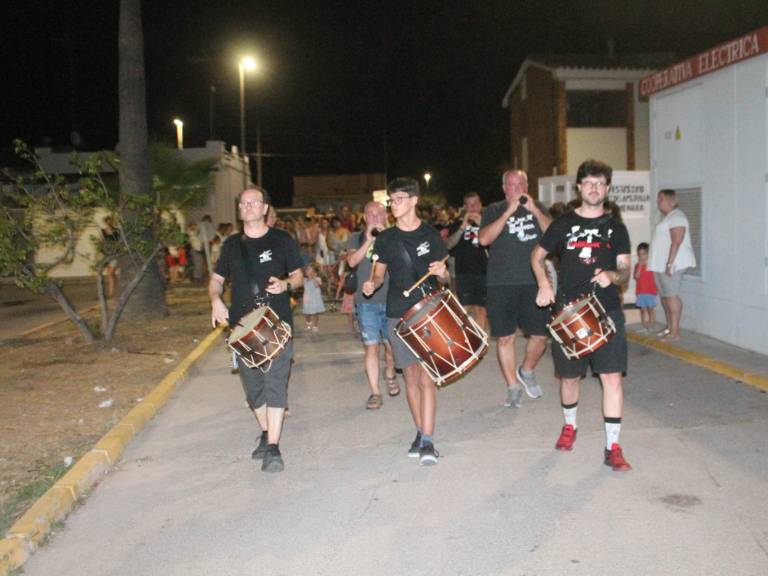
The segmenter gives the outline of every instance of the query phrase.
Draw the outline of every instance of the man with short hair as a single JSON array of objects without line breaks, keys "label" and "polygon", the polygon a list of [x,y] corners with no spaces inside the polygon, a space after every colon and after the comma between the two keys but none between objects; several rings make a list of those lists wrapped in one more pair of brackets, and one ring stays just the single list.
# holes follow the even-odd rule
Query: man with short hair
[{"label": "man with short hair", "polygon": [[380,368],[379,364],[380,344],[384,344],[385,362],[385,377],[387,384],[387,390],[390,397],[396,396],[401,392],[397,382],[393,356],[387,335],[387,324],[386,307],[389,278],[385,274],[384,283],[368,298],[363,293],[363,283],[370,277],[373,264],[372,259],[376,238],[386,228],[386,208],[378,202],[372,201],[365,205],[364,213],[365,229],[351,235],[348,245],[347,263],[352,268],[356,268],[357,284],[354,300],[360,334],[365,350],[365,369],[371,393],[367,401],[366,408],[372,410],[379,409],[382,405],[382,396],[379,384]]},{"label": "man with short hair", "polygon": [[[240,195],[238,204],[243,226],[243,234],[229,236],[222,246],[220,256],[209,284],[209,294],[212,306],[212,325],[223,323],[232,326],[259,304],[268,304],[281,320],[292,326],[292,315],[289,298],[291,290],[303,284],[302,260],[295,240],[285,231],[267,226],[266,220],[270,205],[270,199],[266,190],[254,187],[244,190]],[[239,373],[249,407],[253,412],[262,431],[258,445],[251,455],[255,459],[263,459],[262,470],[268,472],[281,472],[284,467],[279,445],[287,399],[287,391],[292,355],[292,341],[289,340],[284,350],[272,359],[270,368],[264,372],[258,368],[248,368],[238,356]],[[228,309],[222,298],[224,283],[231,280],[232,292],[231,304]]]},{"label": "man with short hair", "polygon": [[[550,224],[550,220],[544,209],[528,195],[527,176],[522,170],[509,170],[504,173],[502,179],[505,198],[487,207],[483,214],[479,236],[480,245],[490,247],[487,274],[487,307],[492,336],[497,337],[497,357],[507,388],[505,407],[521,407],[523,388],[530,398],[540,398],[543,393],[535,378],[534,371],[547,346],[547,311],[536,306],[537,285],[530,264],[530,254]],[[515,344],[518,328],[529,335],[523,360],[518,368],[516,361]]]},{"label": "man with short hair", "polygon": [[[420,193],[418,181],[412,178],[397,178],[389,182],[387,187],[392,213],[396,220],[395,226],[383,231],[377,236],[374,252],[378,259],[374,266],[374,280],[366,280],[363,286],[363,294],[370,296],[384,284],[385,273],[389,272],[389,287],[386,310],[388,321],[388,333],[392,347],[396,366],[402,370],[406,384],[406,394],[412,417],[417,429],[415,438],[408,452],[409,457],[418,457],[421,465],[436,465],[439,454],[433,444],[436,414],[436,385],[415,354],[395,335],[395,329],[401,317],[427,293],[437,288],[437,282],[444,284],[448,282],[447,268],[444,259],[447,255],[447,250],[438,232],[418,218],[416,211]],[[427,274],[431,275],[422,285],[407,296],[403,294],[419,279]]]},{"label": "man with short hair", "polygon": [[477,192],[470,192],[464,195],[463,204],[463,217],[452,225],[445,243],[454,258],[455,262],[456,291],[459,302],[464,306],[482,328],[487,331],[486,296],[486,277],[488,256],[485,248],[479,244],[479,233],[482,216],[482,202]]},{"label": "man with short hair", "polygon": [[[623,408],[622,374],[627,371],[627,347],[619,286],[626,285],[629,279],[631,252],[629,236],[625,225],[604,212],[604,204],[610,187],[612,170],[610,166],[595,160],[587,160],[578,168],[576,183],[582,203],[575,211],[564,214],[551,225],[533,252],[531,262],[538,284],[537,304],[543,307],[553,304],[560,306],[575,300],[592,290],[616,328],[616,333],[609,341],[583,358],[568,359],[559,345],[553,344],[552,348],[555,370],[561,379],[560,394],[565,423],[555,447],[562,451],[571,451],[577,435],[576,415],[579,397],[580,382],[586,376],[588,365],[599,376],[602,384],[602,403],[606,443],[603,462],[615,471],[629,471],[631,467],[624,457],[619,441]],[[550,252],[558,255],[560,263],[558,296],[554,292],[545,271],[545,259]]]}]

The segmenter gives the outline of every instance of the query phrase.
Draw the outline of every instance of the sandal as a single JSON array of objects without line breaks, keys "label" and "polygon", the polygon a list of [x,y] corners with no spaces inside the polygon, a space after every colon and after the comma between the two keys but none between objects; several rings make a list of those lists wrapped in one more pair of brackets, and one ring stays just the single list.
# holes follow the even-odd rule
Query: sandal
[{"label": "sandal", "polygon": [[401,391],[399,386],[397,383],[397,378],[396,373],[394,376],[390,377],[385,376],[387,387],[388,393],[390,397],[394,397],[399,395]]},{"label": "sandal", "polygon": [[371,394],[367,400],[366,409],[371,410],[380,409],[382,405],[382,399],[381,395]]},{"label": "sandal", "polygon": [[660,338],[666,336],[670,334],[671,332],[669,328],[664,328],[664,329],[656,333],[656,336]]}]

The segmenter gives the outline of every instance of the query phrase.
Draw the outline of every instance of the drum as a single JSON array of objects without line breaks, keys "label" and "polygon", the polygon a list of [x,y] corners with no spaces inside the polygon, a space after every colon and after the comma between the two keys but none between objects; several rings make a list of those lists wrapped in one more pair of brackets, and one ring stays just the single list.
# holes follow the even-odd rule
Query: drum
[{"label": "drum", "polygon": [[271,366],[271,360],[277,357],[285,348],[292,335],[290,325],[280,319],[274,311],[268,306],[262,306],[253,310],[238,321],[230,333],[226,341],[229,348],[239,356],[245,365],[251,368],[259,368],[266,373]]},{"label": "drum", "polygon": [[410,308],[396,325],[396,334],[419,359],[439,388],[456,380],[478,362],[487,351],[487,335],[468,314],[452,293],[448,290],[432,292]]},{"label": "drum", "polygon": [[610,340],[616,332],[615,324],[605,311],[597,296],[593,292],[572,302],[553,314],[551,322],[548,327],[553,337],[561,347],[566,357],[570,359],[581,359],[595,351]]}]

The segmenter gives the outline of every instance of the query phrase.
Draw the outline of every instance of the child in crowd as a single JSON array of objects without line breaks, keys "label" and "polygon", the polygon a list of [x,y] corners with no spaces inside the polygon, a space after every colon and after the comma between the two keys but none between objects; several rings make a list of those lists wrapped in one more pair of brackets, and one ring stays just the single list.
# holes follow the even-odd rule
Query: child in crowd
[{"label": "child in crowd", "polygon": [[654,273],[648,270],[647,266],[648,262],[649,247],[649,243],[640,243],[637,248],[637,255],[638,261],[635,266],[633,276],[636,282],[636,305],[640,308],[643,331],[650,333],[654,329],[655,319],[655,308],[657,303],[656,298],[657,290],[654,279]]},{"label": "child in crowd", "polygon": [[318,328],[319,314],[325,312],[325,308],[321,292],[322,280],[319,275],[319,266],[316,262],[312,262],[306,267],[304,272],[305,276],[303,300],[303,312],[307,325],[307,330],[314,333],[318,333]]}]

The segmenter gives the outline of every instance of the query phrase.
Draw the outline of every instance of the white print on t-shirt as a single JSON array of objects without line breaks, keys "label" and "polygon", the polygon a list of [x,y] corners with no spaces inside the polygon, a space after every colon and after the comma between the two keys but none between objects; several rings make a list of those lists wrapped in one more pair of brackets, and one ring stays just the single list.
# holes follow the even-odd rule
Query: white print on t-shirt
[{"label": "white print on t-shirt", "polygon": [[[506,223],[508,228],[508,233],[511,235],[516,234],[519,241],[526,242],[537,239],[537,235],[535,231],[535,225],[533,221],[533,215],[529,213],[527,215],[517,218],[510,216]],[[525,232],[533,229],[532,235]]]},{"label": "white print on t-shirt", "polygon": [[474,247],[479,245],[479,226],[467,226],[464,230],[463,239],[466,241],[471,241]]},{"label": "white print on t-shirt", "polygon": [[268,262],[272,260],[272,251],[270,250],[266,250],[260,254],[259,257],[259,262],[262,263]]},{"label": "white print on t-shirt", "polygon": [[430,253],[430,246],[429,241],[425,241],[416,247],[417,256],[423,256],[429,253]]},{"label": "white print on t-shirt", "polygon": [[605,245],[610,247],[610,239],[613,232],[612,228],[607,229],[607,238],[601,237],[599,228],[587,228],[581,229],[580,225],[571,226],[571,231],[566,236],[566,250],[573,250],[580,249],[578,257],[584,264],[593,264],[596,260],[592,253],[592,248],[599,248]]}]

